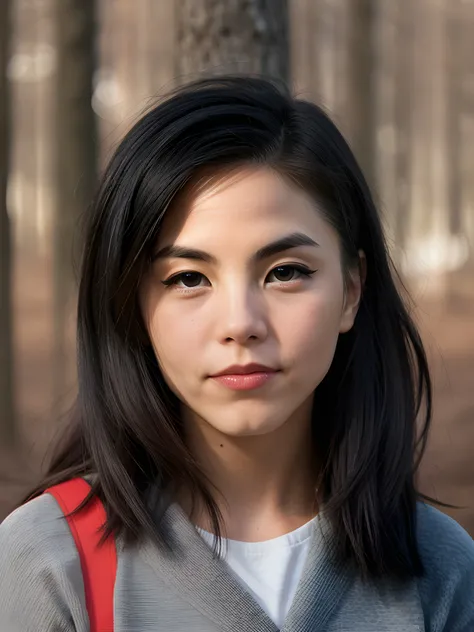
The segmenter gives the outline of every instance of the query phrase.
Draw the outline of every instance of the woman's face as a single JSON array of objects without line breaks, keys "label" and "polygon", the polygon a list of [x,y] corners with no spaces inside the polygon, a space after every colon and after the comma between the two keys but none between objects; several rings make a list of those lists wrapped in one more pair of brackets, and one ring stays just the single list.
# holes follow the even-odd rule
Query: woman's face
[{"label": "woman's face", "polygon": [[166,216],[156,247],[156,258],[141,290],[141,307],[153,346],[165,380],[181,401],[186,420],[209,424],[225,435],[244,436],[271,433],[296,416],[309,413],[314,391],[330,368],[339,334],[352,328],[360,296],[360,280],[356,273],[344,284],[339,243],[336,232],[322,217],[311,198],[270,169],[246,168],[214,181],[185,195]]}]

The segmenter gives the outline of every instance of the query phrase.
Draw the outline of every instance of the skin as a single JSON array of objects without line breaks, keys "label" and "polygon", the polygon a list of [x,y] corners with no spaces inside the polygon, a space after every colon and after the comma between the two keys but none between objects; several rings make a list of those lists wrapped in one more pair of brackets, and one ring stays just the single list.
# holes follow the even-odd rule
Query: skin
[{"label": "skin", "polygon": [[[141,309],[165,380],[180,399],[188,446],[209,478],[222,494],[217,500],[226,528],[227,537],[255,542],[277,536],[298,527],[316,514],[315,479],[317,468],[313,457],[310,421],[314,391],[329,370],[339,335],[351,329],[360,302],[361,280],[358,273],[343,274],[338,236],[307,194],[270,169],[249,167],[205,181],[182,196],[166,217],[157,244],[157,253],[172,245],[201,250],[212,256],[212,262],[172,256],[157,256],[141,290]],[[254,391],[232,391],[209,377],[233,364],[244,365],[255,362],[279,370],[266,384]],[[301,245],[256,261],[255,254],[265,245],[298,232],[310,238],[318,245]],[[201,526],[208,527],[204,513],[195,519]],[[305,268],[309,275],[299,272],[294,266]]]}]

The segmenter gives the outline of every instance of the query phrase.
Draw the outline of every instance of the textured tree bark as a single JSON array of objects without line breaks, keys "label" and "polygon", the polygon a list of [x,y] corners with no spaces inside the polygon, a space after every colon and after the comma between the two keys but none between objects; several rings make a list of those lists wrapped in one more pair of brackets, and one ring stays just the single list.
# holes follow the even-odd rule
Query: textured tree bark
[{"label": "textured tree bark", "polygon": [[176,44],[175,53],[177,82],[181,83],[194,79],[201,75],[221,74],[226,72],[260,74],[288,82],[290,78],[289,51],[289,24],[287,0],[176,0]]},{"label": "textured tree bark", "polygon": [[81,244],[79,229],[82,216],[91,200],[96,182],[97,146],[96,121],[92,106],[93,75],[95,68],[95,0],[56,0],[56,32],[58,52],[58,60],[56,94],[56,147],[55,183],[57,195],[54,225],[54,260],[53,267],[54,289],[54,397],[62,397],[73,365],[72,360],[74,349],[69,340],[70,323],[76,294],[75,272],[76,254]]},{"label": "textured tree bark", "polygon": [[10,14],[11,5],[9,0],[3,0],[0,4],[0,444],[5,445],[12,444],[15,437],[15,423],[13,389],[13,339],[12,316],[12,270],[11,235],[9,218],[7,206],[7,184],[9,160],[9,96],[8,81],[6,73],[9,54]]},{"label": "textured tree bark", "polygon": [[321,41],[319,30],[321,22],[321,15],[322,11],[321,0],[293,0],[290,4],[290,23],[291,75],[293,85],[296,91],[302,98],[309,99],[322,104],[323,98],[321,87],[321,72],[319,66],[319,48]]}]

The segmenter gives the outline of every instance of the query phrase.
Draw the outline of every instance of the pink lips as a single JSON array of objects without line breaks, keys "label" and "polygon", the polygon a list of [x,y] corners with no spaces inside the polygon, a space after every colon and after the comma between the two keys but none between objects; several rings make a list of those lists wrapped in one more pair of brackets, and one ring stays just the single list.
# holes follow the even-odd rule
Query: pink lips
[{"label": "pink lips", "polygon": [[263,365],[255,364],[244,365],[246,366],[235,365],[231,366],[218,374],[212,375],[212,379],[224,386],[232,390],[240,391],[249,390],[253,390],[261,387],[276,375],[278,371]]}]

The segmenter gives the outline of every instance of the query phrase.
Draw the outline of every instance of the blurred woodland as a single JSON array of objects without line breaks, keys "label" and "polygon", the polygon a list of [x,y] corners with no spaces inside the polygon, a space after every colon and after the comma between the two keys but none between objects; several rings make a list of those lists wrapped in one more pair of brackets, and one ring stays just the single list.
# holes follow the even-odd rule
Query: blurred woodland
[{"label": "blurred woodland", "polygon": [[255,72],[285,79],[301,97],[322,103],[348,138],[366,174],[382,212],[393,257],[414,300],[416,315],[429,351],[435,379],[435,417],[430,443],[420,473],[422,491],[462,508],[448,511],[474,534],[474,0],[132,0],[0,0],[0,521],[42,466],[46,449],[75,394],[74,318],[77,266],[81,245],[81,217],[90,200],[100,170],[120,138],[141,113],[172,88],[203,73]]}]

